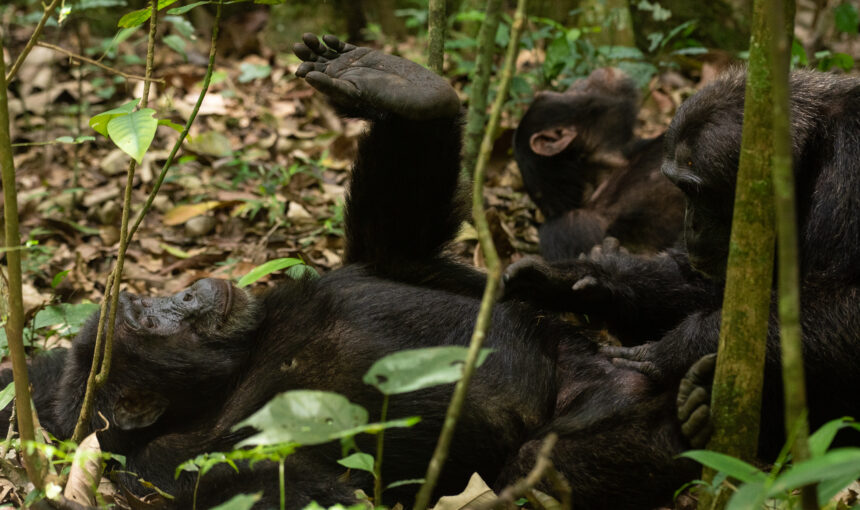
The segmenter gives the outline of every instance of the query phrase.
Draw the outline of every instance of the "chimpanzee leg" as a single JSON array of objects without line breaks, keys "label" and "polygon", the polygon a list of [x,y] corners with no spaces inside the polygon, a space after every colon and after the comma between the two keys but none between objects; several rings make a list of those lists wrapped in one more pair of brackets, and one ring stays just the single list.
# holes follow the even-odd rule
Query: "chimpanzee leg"
[{"label": "chimpanzee leg", "polygon": [[462,221],[464,209],[458,193],[459,156],[461,139],[460,106],[455,92],[445,80],[416,63],[369,49],[345,44],[332,36],[326,36],[323,46],[313,34],[305,34],[303,42],[295,46],[294,51],[304,62],[296,73],[326,95],[343,114],[367,118],[371,122],[369,131],[360,142],[346,205],[347,244],[345,263],[365,263],[377,272],[400,271],[411,262],[432,260],[453,237]]}]

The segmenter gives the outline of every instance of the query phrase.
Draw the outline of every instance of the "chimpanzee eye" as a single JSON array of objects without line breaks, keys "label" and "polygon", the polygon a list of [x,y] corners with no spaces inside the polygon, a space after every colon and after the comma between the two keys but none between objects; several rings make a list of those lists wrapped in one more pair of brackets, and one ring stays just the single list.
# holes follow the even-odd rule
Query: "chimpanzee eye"
[{"label": "chimpanzee eye", "polygon": [[158,322],[154,317],[150,316],[149,316],[144,319],[143,324],[146,328],[151,329],[157,328]]},{"label": "chimpanzee eye", "polygon": [[190,301],[194,299],[194,297],[192,293],[191,292],[187,292],[183,297],[183,301]]},{"label": "chimpanzee eye", "polygon": [[690,160],[688,160],[686,164],[687,164],[688,167],[692,167],[693,165],[692,161]]}]

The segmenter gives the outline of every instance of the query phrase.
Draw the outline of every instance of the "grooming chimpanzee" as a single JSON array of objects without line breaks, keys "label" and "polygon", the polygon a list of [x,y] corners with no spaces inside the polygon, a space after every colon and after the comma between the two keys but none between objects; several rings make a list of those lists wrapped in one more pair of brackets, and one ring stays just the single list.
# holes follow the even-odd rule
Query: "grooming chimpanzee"
[{"label": "grooming chimpanzee", "polygon": [[[640,346],[606,348],[618,365],[637,368],[657,382],[673,386],[694,361],[717,350],[721,306],[742,127],[745,74],[736,70],[702,90],[682,105],[667,132],[663,173],[683,191],[687,200],[685,223],[686,253],[670,252],[649,260],[619,253],[603,253],[600,257],[549,266],[527,261],[511,269],[505,286],[509,296],[541,301],[543,306],[587,313],[606,321],[610,329],[630,340],[654,341]],[[801,317],[811,427],[844,415],[860,417],[860,371],[856,370],[860,353],[860,79],[805,71],[795,71],[791,76],[791,108],[801,272]],[[784,441],[777,316],[774,303],[767,349],[760,455],[772,459]],[[856,435],[848,441],[860,443]]]},{"label": "grooming chimpanzee", "polygon": [[[105,448],[126,456],[126,471],[119,475],[121,484],[136,495],[150,491],[138,482],[141,478],[175,496],[171,508],[190,508],[197,474],[173,475],[177,464],[204,452],[230,450],[252,431],[232,428],[280,392],[292,389],[322,389],[341,393],[379,418],[381,394],[360,380],[372,363],[385,355],[408,348],[469,343],[485,280],[479,272],[446,259],[441,250],[453,237],[463,216],[458,184],[461,127],[458,97],[444,80],[415,63],[325,36],[325,46],[308,33],[294,51],[304,62],[296,73],[328,96],[340,112],[369,119],[369,130],[360,143],[346,206],[347,265],[318,279],[285,282],[252,299],[214,280],[198,284],[209,289],[198,297],[206,313],[182,307],[185,295],[157,300],[127,296],[121,299],[113,375],[95,405],[111,422],[111,429],[100,433]],[[613,365],[578,328],[544,316],[527,303],[509,302],[497,305],[486,343],[494,352],[475,374],[436,495],[458,493],[474,471],[499,489],[533,468],[536,446],[549,431],[561,436],[552,458],[572,485],[574,503],[581,508],[650,508],[671,498],[672,492],[698,471],[691,463],[673,458],[682,448],[673,391],[658,390],[639,372]],[[388,417],[422,416],[417,427],[386,431],[383,479],[390,481],[423,477],[453,389],[448,385],[391,397]],[[337,444],[302,448],[285,461],[289,508],[300,508],[313,499],[324,505],[353,502],[357,487],[370,494],[373,482],[366,473],[353,473],[345,480]],[[274,506],[278,500],[278,465],[264,462],[235,470],[219,465],[200,479],[196,505],[206,508],[239,492],[265,492],[260,506]],[[75,341],[61,384],[72,386],[66,398],[56,400],[55,413],[73,416],[80,405],[81,380],[89,369],[95,327],[92,321]],[[412,503],[415,488],[406,486],[386,490],[385,503]],[[148,391],[135,399],[122,400],[125,387]],[[358,437],[363,451],[374,452],[374,443]],[[70,420],[56,428],[67,435]]]},{"label": "grooming chimpanzee", "polygon": [[608,236],[616,237],[626,249],[635,252],[654,252],[671,247],[678,240],[683,227],[683,194],[659,172],[663,149],[663,135],[648,140],[634,137],[633,129],[636,121],[638,92],[632,80],[616,68],[604,68],[593,71],[588,78],[577,81],[564,93],[546,92],[538,93],[515,132],[514,152],[527,192],[546,218],[539,230],[541,254],[548,261],[572,259],[588,251]]}]

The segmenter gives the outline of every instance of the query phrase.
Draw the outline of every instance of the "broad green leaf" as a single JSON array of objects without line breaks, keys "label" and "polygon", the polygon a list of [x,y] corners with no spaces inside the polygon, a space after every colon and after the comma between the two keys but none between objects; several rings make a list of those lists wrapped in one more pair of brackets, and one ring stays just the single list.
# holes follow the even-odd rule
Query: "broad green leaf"
[{"label": "broad green leaf", "polygon": [[264,276],[299,264],[303,264],[302,259],[290,258],[279,258],[267,262],[256,267],[241,278],[237,284],[240,287],[244,287],[255,282]]},{"label": "broad green leaf", "polygon": [[214,2],[209,0],[197,2],[180,7],[167,10],[168,14],[175,15],[180,15],[185,13],[199,6],[209,4]]},{"label": "broad green leaf", "polygon": [[855,479],[860,477],[860,448],[838,448],[830,451],[823,455],[793,465],[789,470],[778,476],[770,488],[767,496],[771,497],[780,493],[814,483],[818,483],[828,480],[841,479],[850,476]]},{"label": "broad green leaf", "polygon": [[767,477],[764,473],[757,468],[739,459],[721,453],[704,450],[693,450],[682,453],[681,456],[689,458],[698,462],[717,471],[723,472],[740,481],[746,483],[758,482],[759,483],[764,483]]},{"label": "broad green leaf", "polygon": [[268,77],[271,73],[271,66],[267,65],[258,65],[246,62],[240,65],[240,69],[241,73],[238,79],[239,83],[247,83],[254,80]]},{"label": "broad green leaf", "polygon": [[261,499],[263,493],[257,493],[253,494],[238,494],[226,502],[210,509],[212,510],[249,510],[253,507],[255,503]]},{"label": "broad green leaf", "polygon": [[122,28],[130,28],[139,26],[148,20],[151,16],[151,7],[147,7],[142,9],[130,12],[121,17],[117,25]]},{"label": "broad green leaf", "polygon": [[813,457],[824,455],[829,448],[832,442],[839,430],[856,426],[853,418],[847,417],[831,420],[820,427],[814,433],[810,435],[808,440],[810,453]]},{"label": "broad green leaf", "polygon": [[252,445],[265,445],[290,442],[308,445],[325,443],[351,434],[355,428],[367,423],[368,419],[367,411],[359,405],[353,404],[344,396],[330,392],[311,390],[295,390],[279,394],[251,416],[234,427],[234,431],[246,426],[257,428],[259,433],[240,442],[237,447]]},{"label": "broad green leaf", "polygon": [[48,306],[38,312],[34,318],[32,326],[36,329],[60,325],[68,326],[68,331],[63,331],[64,334],[71,335],[76,334],[91,315],[99,310],[99,305],[92,303],[84,303],[76,304],[62,303],[58,305]]},{"label": "broad green leaf", "polygon": [[154,139],[158,121],[153,116],[156,110],[145,108],[124,116],[115,117],[108,122],[107,129],[111,139],[119,148],[128,154],[140,164],[143,157]]},{"label": "broad green leaf", "polygon": [[834,15],[836,28],[840,31],[851,34],[858,34],[858,25],[860,25],[860,14],[857,7],[846,1],[834,9]]},{"label": "broad green leaf", "polygon": [[8,383],[6,387],[0,392],[0,409],[4,409],[13,399],[15,395],[14,382],[15,381]]},{"label": "broad green leaf", "polygon": [[165,44],[183,57],[187,62],[186,42],[183,38],[175,34],[171,34],[166,36],[162,39]]},{"label": "broad green leaf", "polygon": [[364,453],[355,453],[337,461],[339,464],[351,469],[363,470],[374,474],[374,456]]},{"label": "broad green leaf", "polygon": [[[390,395],[414,391],[434,386],[456,382],[462,377],[463,367],[468,351],[467,347],[455,346],[439,346],[433,347],[400,351],[384,357],[373,364],[363,378],[364,383],[374,386],[385,394]],[[477,366],[481,365],[492,351],[491,349],[482,349],[478,357]]]},{"label": "broad green leaf", "polygon": [[742,485],[731,497],[726,507],[726,510],[742,510],[761,509],[765,500],[765,488],[763,483],[756,482]]},{"label": "broad green leaf", "polygon": [[108,123],[114,118],[132,113],[139,102],[139,98],[134,100],[130,101],[119,107],[102,113],[95,116],[90,119],[89,124],[93,129],[105,137],[109,137],[107,127]]}]

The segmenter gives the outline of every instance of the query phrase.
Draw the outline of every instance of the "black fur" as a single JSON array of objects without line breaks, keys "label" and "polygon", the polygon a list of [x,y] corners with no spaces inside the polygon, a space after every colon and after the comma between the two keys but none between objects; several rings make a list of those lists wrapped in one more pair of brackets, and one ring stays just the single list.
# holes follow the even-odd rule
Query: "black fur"
[{"label": "black fur", "polygon": [[[662,158],[663,135],[650,139],[638,139],[633,133],[637,112],[638,93],[631,79],[615,68],[596,69],[587,79],[579,80],[564,94],[548,92],[538,94],[521,121],[515,134],[514,152],[528,193],[546,218],[539,230],[542,257],[550,261],[576,258],[580,253],[586,253],[607,236],[615,237],[629,250],[636,252],[654,252],[673,246],[682,232],[683,196],[659,171]],[[547,151],[540,151],[540,144],[547,144]]]},{"label": "black fur", "polygon": [[[672,387],[696,360],[717,350],[721,304],[741,134],[745,76],[739,69],[710,85],[682,105],[666,134],[667,156],[662,170],[687,196],[685,251],[650,259],[616,254],[552,267],[526,263],[514,268],[507,282],[508,295],[537,300],[544,306],[584,312],[607,321],[611,329],[626,336],[627,343],[654,342],[636,347],[611,349],[612,353],[632,362],[658,381]],[[860,79],[798,70],[791,75],[791,106],[801,271],[801,315],[810,422],[813,429],[828,420],[844,416],[860,417],[860,371],[856,370],[860,352],[860,134]],[[784,441],[778,327],[774,300],[768,338],[760,454],[772,459]],[[857,435],[842,440],[860,445]]]}]

